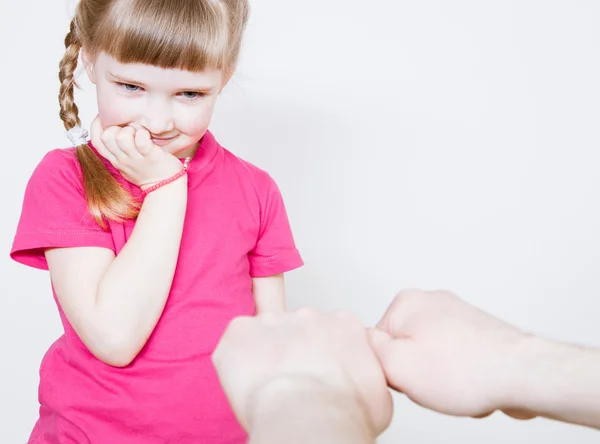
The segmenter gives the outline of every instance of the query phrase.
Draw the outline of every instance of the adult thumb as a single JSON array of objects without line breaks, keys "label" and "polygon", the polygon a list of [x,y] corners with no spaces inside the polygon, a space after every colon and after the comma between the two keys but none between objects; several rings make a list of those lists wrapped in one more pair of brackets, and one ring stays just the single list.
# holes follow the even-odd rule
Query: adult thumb
[{"label": "adult thumb", "polygon": [[392,340],[392,337],[388,333],[381,329],[374,327],[376,328],[367,328],[367,333],[369,342],[372,348],[376,350],[386,343]]},{"label": "adult thumb", "polygon": [[368,329],[369,342],[381,365],[387,380],[389,387],[401,392],[405,393],[406,384],[410,381],[411,377],[415,373],[416,367],[412,350],[413,345],[409,339],[395,339],[383,331],[377,328]]}]

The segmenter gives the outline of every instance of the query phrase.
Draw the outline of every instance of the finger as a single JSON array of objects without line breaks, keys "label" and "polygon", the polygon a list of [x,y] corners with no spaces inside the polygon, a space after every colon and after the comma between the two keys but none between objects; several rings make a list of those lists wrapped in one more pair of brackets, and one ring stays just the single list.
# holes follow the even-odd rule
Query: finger
[{"label": "finger", "polygon": [[378,433],[382,432],[388,428],[392,421],[394,412],[394,404],[392,396],[387,386],[385,389],[385,393],[381,399],[382,404],[378,406],[378,407],[375,413],[375,419],[376,417],[375,423]]},{"label": "finger", "polygon": [[99,116],[95,116],[97,117],[92,121],[90,128],[90,136],[93,146],[99,151],[107,151],[103,143],[100,138],[100,135],[105,131],[100,120]]},{"label": "finger", "polygon": [[135,146],[138,152],[143,156],[145,156],[151,152],[156,146],[151,139],[150,133],[144,128],[139,128],[135,133]]},{"label": "finger", "polygon": [[529,420],[533,419],[537,417],[537,415],[532,413],[532,412],[526,410],[512,409],[505,409],[501,411],[508,416],[519,420]]},{"label": "finger", "polygon": [[348,341],[348,337],[352,337],[356,336],[357,340],[365,341],[365,345],[368,345],[368,343],[364,325],[360,318],[352,312],[348,311],[339,311],[329,314],[320,314],[321,318],[332,327],[336,326],[335,331],[340,335],[339,340],[344,343]]},{"label": "finger", "polygon": [[131,126],[125,126],[120,129],[116,134],[116,141],[118,146],[121,151],[128,159],[122,159],[125,161],[133,159],[138,160],[142,158],[141,154],[137,151],[135,144],[135,136],[136,130]]},{"label": "finger", "polygon": [[301,307],[293,312],[297,317],[308,318],[312,318],[317,316],[321,314],[321,313],[310,307]]},{"label": "finger", "polygon": [[[397,364],[395,359],[393,359],[393,355],[398,352],[402,352],[391,345],[394,340],[391,336],[384,331],[377,328],[370,328],[366,329],[368,341],[374,353],[380,364],[389,387],[392,384],[388,375],[388,369],[393,369]],[[401,391],[396,387],[392,387],[399,391]]]},{"label": "finger", "polygon": [[[364,371],[364,375],[356,374],[359,382],[362,380],[369,381],[369,384],[359,384],[359,390],[363,391],[364,399],[371,399],[371,411],[373,423],[377,432],[380,433],[388,427],[392,419],[393,413],[393,404],[392,397],[387,384],[387,378],[377,355],[373,349],[372,341],[380,343],[386,340],[386,334],[382,332],[377,332],[372,329],[364,329],[360,323],[358,326],[362,332],[363,338],[359,342],[358,337],[355,341],[357,352],[362,347],[366,348],[365,352],[360,356],[364,356],[361,364],[355,367],[356,372]],[[367,360],[366,358],[369,353],[371,357]]]},{"label": "finger", "polygon": [[92,140],[92,144],[93,143],[97,142],[100,143],[99,136],[104,130],[103,126],[100,119],[99,115],[97,115],[92,122],[90,128],[90,136]]},{"label": "finger", "polygon": [[400,292],[396,295],[394,299],[385,312],[381,319],[376,326],[379,329],[385,331],[394,337],[402,337],[406,327],[409,321],[414,314],[415,306],[412,302],[414,300],[422,297],[424,293],[423,291],[412,289],[408,289]]},{"label": "finger", "polygon": [[118,169],[120,169],[122,163],[127,157],[125,153],[120,149],[116,140],[117,135],[121,129],[120,127],[116,126],[111,126],[104,130],[100,135],[100,139],[106,149],[111,155],[106,157],[111,161],[111,156],[115,161],[116,165],[115,166],[119,165]]},{"label": "finger", "polygon": [[99,117],[98,115],[93,121],[91,125],[91,137],[93,146],[97,150],[99,154],[110,162],[114,166],[118,163],[117,159],[107,148],[102,140],[102,136],[105,132]]},{"label": "finger", "polygon": [[409,387],[412,379],[416,372],[416,367],[414,358],[413,343],[407,339],[396,339],[384,337],[381,332],[375,331],[371,333],[370,340],[371,345],[381,365],[389,387],[406,394],[406,387]]},{"label": "finger", "polygon": [[366,328],[369,342],[372,348],[374,349],[391,340],[393,338],[386,332],[377,328]]},{"label": "finger", "polygon": [[353,326],[360,325],[362,326],[362,323],[359,317],[354,313],[350,311],[344,310],[340,310],[342,311],[337,311],[331,314],[340,321],[346,322]]}]

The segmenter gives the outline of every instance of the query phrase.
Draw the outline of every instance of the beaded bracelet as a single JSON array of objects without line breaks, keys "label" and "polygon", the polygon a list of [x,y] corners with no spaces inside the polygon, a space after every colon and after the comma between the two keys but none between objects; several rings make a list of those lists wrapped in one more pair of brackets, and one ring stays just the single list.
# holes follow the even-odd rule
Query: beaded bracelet
[{"label": "beaded bracelet", "polygon": [[174,175],[157,183],[146,189],[141,191],[144,197],[150,193],[164,186],[173,182],[186,174],[187,175],[190,158],[186,158],[185,162],[181,171]]}]

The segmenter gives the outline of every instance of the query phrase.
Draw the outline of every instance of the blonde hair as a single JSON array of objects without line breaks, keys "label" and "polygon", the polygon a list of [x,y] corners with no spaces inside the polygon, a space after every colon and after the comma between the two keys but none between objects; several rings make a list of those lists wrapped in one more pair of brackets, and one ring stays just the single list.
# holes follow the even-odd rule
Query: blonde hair
[{"label": "blonde hair", "polygon": [[[247,0],[80,0],[64,42],[66,50],[59,67],[60,90],[59,94],[60,116],[67,130],[81,124],[74,98],[74,87],[78,86],[74,77],[80,51],[83,47],[91,61],[101,52],[105,52],[122,63],[143,63],[165,68],[175,68],[197,72],[207,69],[218,69],[230,74],[237,63],[244,29],[249,16],[249,6]],[[85,193],[89,210],[100,226],[107,229],[106,220],[122,221],[137,217],[140,205],[118,182],[88,145],[84,144],[76,148],[77,157],[82,168]]]}]

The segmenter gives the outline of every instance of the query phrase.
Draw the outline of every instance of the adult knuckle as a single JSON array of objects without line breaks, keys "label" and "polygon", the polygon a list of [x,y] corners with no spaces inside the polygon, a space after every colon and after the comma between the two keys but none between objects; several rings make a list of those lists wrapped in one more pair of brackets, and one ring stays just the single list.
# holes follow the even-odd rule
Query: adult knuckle
[{"label": "adult knuckle", "polygon": [[404,289],[396,294],[394,301],[394,303],[399,304],[408,303],[415,300],[415,299],[419,299],[423,297],[427,292],[419,289],[413,288],[407,288],[409,289]]},{"label": "adult knuckle", "polygon": [[314,309],[309,307],[303,307],[298,309],[295,313],[300,316],[307,317],[314,317],[317,313],[318,312]]},{"label": "adult knuckle", "polygon": [[342,310],[335,313],[335,317],[343,324],[348,327],[358,329],[363,329],[363,324],[361,319],[356,314],[351,312],[347,310]]}]

